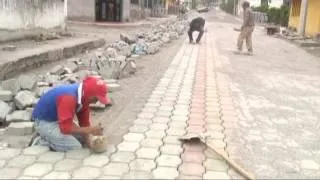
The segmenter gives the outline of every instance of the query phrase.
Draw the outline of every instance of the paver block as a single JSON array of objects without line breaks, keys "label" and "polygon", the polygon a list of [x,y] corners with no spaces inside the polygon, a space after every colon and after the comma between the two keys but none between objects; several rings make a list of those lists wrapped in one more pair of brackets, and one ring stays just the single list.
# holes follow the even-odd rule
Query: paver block
[{"label": "paver block", "polygon": [[162,166],[158,167],[154,170],[152,174],[153,174],[154,179],[173,179],[177,178],[179,174],[176,168],[168,167],[160,167]]},{"label": "paver block", "polygon": [[71,159],[83,159],[91,154],[90,150],[88,149],[81,149],[77,150],[72,150],[67,152],[66,154],[66,158]]},{"label": "paver block", "polygon": [[148,125],[152,123],[152,120],[150,119],[139,119],[139,118],[135,120],[134,123],[134,124],[139,125]]},{"label": "paver block", "polygon": [[155,115],[155,117],[167,117],[167,118],[171,116],[173,114],[171,112],[167,111],[163,111],[159,110]]},{"label": "paver block", "polygon": [[207,170],[218,171],[227,171],[228,167],[228,164],[224,161],[222,160],[210,159],[211,158],[207,159],[206,160],[204,163],[204,165]]},{"label": "paver block", "polygon": [[109,162],[109,158],[107,156],[101,155],[96,155],[94,154],[84,159],[83,163],[86,167],[87,166],[102,167],[108,163]]},{"label": "paver block", "polygon": [[138,116],[139,119],[152,119],[154,116],[154,114],[152,113],[140,113]]},{"label": "paver block", "polygon": [[148,179],[153,179],[152,174],[148,172],[140,171],[130,171],[130,172],[126,174],[121,178],[124,179],[146,179],[150,180]]},{"label": "paver block", "polygon": [[28,147],[23,150],[23,154],[28,155],[32,155],[39,156],[39,155],[44,153],[50,150],[49,149],[47,146],[31,146],[29,147]]},{"label": "paver block", "polygon": [[7,160],[19,155],[21,153],[21,149],[11,148],[7,148],[0,150],[0,160]]},{"label": "paver block", "polygon": [[72,179],[94,179],[98,178],[101,174],[101,170],[98,168],[91,167],[85,166],[80,167],[82,168],[77,169],[74,171],[73,171],[72,175]]},{"label": "paver block", "polygon": [[134,133],[143,133],[147,131],[148,130],[148,126],[146,125],[135,124],[129,128],[129,132]]},{"label": "paver block", "polygon": [[117,146],[119,151],[135,152],[139,147],[139,143],[137,142],[132,142],[124,141]]},{"label": "paver block", "polygon": [[4,160],[0,160],[0,169],[4,167],[6,163],[6,161]]},{"label": "paver block", "polygon": [[142,147],[151,148],[158,148],[163,144],[162,140],[159,139],[147,138],[143,140],[142,139],[141,145]]},{"label": "paver block", "polygon": [[116,152],[116,148],[115,145],[111,144],[107,145],[107,149],[106,147],[107,150],[103,153],[101,154],[107,156],[108,156],[108,157],[115,152]]},{"label": "paver block", "polygon": [[142,110],[143,113],[153,113],[157,112],[157,108],[155,107],[144,107]]},{"label": "paver block", "polygon": [[140,142],[144,137],[145,136],[141,133],[127,133],[127,134],[123,136],[125,137],[123,137],[125,141],[134,142]]},{"label": "paver block", "polygon": [[197,180],[199,180],[203,178],[199,176],[194,176],[184,175],[181,175],[177,178],[179,179],[184,180],[188,179]]},{"label": "paver block", "polygon": [[200,164],[204,161],[205,157],[203,152],[199,151],[191,152],[193,151],[188,151],[184,152],[181,156],[181,157],[183,160],[183,162],[195,163],[199,163]]},{"label": "paver block", "polygon": [[160,149],[162,154],[178,155],[180,155],[181,154],[183,150],[181,146],[180,145],[170,144],[165,144],[165,145],[160,148],[162,149]]},{"label": "paver block", "polygon": [[181,162],[182,162],[179,156],[177,155],[169,155],[163,154],[159,156],[156,160],[158,166],[165,166],[174,167],[178,167]]},{"label": "paver block", "polygon": [[164,131],[156,130],[158,131],[154,130],[150,130],[145,133],[148,139],[149,138],[161,139],[165,136],[165,132]]},{"label": "paver block", "polygon": [[183,122],[187,122],[188,118],[188,116],[179,116],[175,115],[171,117],[172,121],[175,122],[181,122],[179,121]]},{"label": "paver block", "polygon": [[150,171],[156,167],[156,165],[154,161],[155,160],[145,159],[136,159],[132,161],[131,161],[129,165],[130,166],[130,170],[143,171]]},{"label": "paver block", "polygon": [[138,158],[153,159],[154,159],[158,156],[160,152],[159,152],[158,148],[142,148],[138,149],[136,153]]},{"label": "paver block", "polygon": [[58,172],[54,171],[52,172],[51,172],[43,177],[42,179],[70,179],[71,177],[71,176],[69,172]]},{"label": "paver block", "polygon": [[222,180],[227,179],[225,180],[230,179],[229,175],[225,172],[209,171],[208,171],[203,175],[203,179],[217,179]]},{"label": "paver block", "polygon": [[166,131],[167,135],[174,136],[182,136],[187,132],[183,129],[181,128],[170,128]]},{"label": "paver block", "polygon": [[187,127],[187,123],[183,122],[170,122],[169,127],[172,128],[176,128],[185,129]]},{"label": "paver block", "polygon": [[81,161],[80,160],[66,159],[62,159],[64,160],[59,161],[55,164],[54,169],[56,171],[71,171],[75,169],[76,168],[81,165]]},{"label": "paver block", "polygon": [[111,162],[103,168],[104,175],[119,176],[121,176],[129,171],[129,168],[127,164],[125,163],[121,163]]},{"label": "paver block", "polygon": [[39,177],[25,176],[21,176],[18,178],[16,178],[21,180],[30,179],[41,179]]},{"label": "paver block", "polygon": [[36,161],[36,156],[18,155],[20,156],[17,156],[12,159],[8,162],[7,167],[26,168],[25,167],[29,165],[30,165]]},{"label": "paver block", "polygon": [[32,164],[32,165],[27,167],[24,171],[24,175],[27,176],[40,177],[48,173],[52,170],[52,164],[42,163],[34,163],[36,164]]},{"label": "paver block", "polygon": [[111,156],[111,161],[113,162],[117,162],[128,163],[134,159],[135,158],[135,154],[132,152],[119,151],[115,153]]},{"label": "paver block", "polygon": [[150,130],[166,130],[168,128],[167,124],[161,123],[154,123],[149,126]]},{"label": "paver block", "polygon": [[172,120],[168,117],[158,117],[158,116],[154,118],[151,120],[155,123],[166,124]]},{"label": "paver block", "polygon": [[21,171],[21,169],[19,168],[14,168],[4,167],[6,168],[1,168],[0,171],[0,179],[16,179],[19,175]]},{"label": "paver block", "polygon": [[19,109],[23,109],[27,107],[29,107],[33,105],[35,100],[35,96],[33,92],[25,90],[23,91],[19,91],[15,97],[14,96],[14,101],[16,105],[17,108]]},{"label": "paver block", "polygon": [[303,169],[312,170],[319,170],[319,164],[312,160],[302,160],[300,163],[300,167]]},{"label": "paver block", "polygon": [[103,176],[105,175],[102,176],[98,179],[105,180],[114,180],[121,179],[121,176]]},{"label": "paver block", "polygon": [[14,100],[13,99],[13,93],[11,91],[5,90],[0,90],[0,101],[6,101],[6,102]]},{"label": "paver block", "polygon": [[179,167],[179,171],[184,175],[198,176],[202,176],[202,175],[205,171],[204,166],[203,168],[202,164],[194,163],[185,163],[185,162]]},{"label": "paver block", "polygon": [[57,152],[49,151],[47,152],[46,152],[39,157],[37,161],[41,162],[54,163],[63,159],[65,155],[65,153],[61,152]]},{"label": "paver block", "polygon": [[208,138],[207,143],[210,143],[217,148],[225,148],[226,147],[226,143],[224,141],[217,139],[209,139]]},{"label": "paver block", "polygon": [[9,122],[26,122],[31,121],[31,118],[32,112],[24,110],[17,110],[19,111],[15,111],[10,114],[9,113],[6,117],[6,121]]},{"label": "paver block", "polygon": [[178,136],[173,136],[167,135],[169,136],[166,136],[163,140],[165,144],[170,144],[181,145],[182,143],[178,138],[180,137]]}]

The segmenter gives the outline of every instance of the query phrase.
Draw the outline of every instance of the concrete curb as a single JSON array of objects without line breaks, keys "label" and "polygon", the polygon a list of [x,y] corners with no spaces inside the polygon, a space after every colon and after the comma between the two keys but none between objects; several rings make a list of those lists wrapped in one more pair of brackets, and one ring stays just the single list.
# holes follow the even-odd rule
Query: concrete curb
[{"label": "concrete curb", "polygon": [[105,40],[101,38],[91,39],[77,38],[79,39],[68,40],[64,43],[59,43],[55,44],[28,50],[18,51],[13,52],[14,54],[7,55],[8,58],[0,60],[0,80],[4,80],[12,77],[24,71],[29,70],[36,67],[40,67],[41,65],[49,63],[74,56],[89,50],[101,47],[105,44]]}]

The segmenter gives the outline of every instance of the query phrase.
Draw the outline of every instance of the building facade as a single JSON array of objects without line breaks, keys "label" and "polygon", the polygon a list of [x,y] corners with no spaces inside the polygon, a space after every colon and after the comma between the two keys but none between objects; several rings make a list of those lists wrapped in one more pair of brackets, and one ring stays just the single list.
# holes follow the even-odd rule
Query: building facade
[{"label": "building facade", "polygon": [[0,29],[13,30],[17,30],[39,28],[43,28],[47,29],[62,26],[64,26],[65,22],[64,5],[64,1],[60,0],[45,0],[47,1],[39,0],[0,0]]},{"label": "building facade", "polygon": [[[290,9],[289,26],[290,27],[295,29],[299,31],[304,31],[300,34],[305,34],[310,36],[314,36],[320,33],[320,0],[311,0],[305,1],[308,3],[304,4],[302,2],[304,1],[300,0],[292,0]],[[304,13],[304,12],[306,12],[305,16],[306,14],[305,21],[303,17]]]}]

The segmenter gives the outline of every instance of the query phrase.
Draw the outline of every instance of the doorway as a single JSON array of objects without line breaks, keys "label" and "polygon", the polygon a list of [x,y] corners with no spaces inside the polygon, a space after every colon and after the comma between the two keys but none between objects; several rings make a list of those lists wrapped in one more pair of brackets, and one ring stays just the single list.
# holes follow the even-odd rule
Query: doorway
[{"label": "doorway", "polygon": [[95,7],[96,17],[96,21],[105,22],[120,22],[121,20],[121,14],[122,8],[121,10],[122,4],[122,0],[95,0]]}]

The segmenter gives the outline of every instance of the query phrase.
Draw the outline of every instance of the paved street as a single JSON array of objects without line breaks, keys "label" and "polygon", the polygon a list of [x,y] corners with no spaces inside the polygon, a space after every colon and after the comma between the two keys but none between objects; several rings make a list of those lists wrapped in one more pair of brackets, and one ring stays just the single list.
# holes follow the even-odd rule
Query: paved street
[{"label": "paved street", "polygon": [[[0,150],[0,178],[5,179],[15,178],[52,179],[152,179],[239,179],[239,175],[230,168],[227,163],[203,145],[181,143],[177,138],[182,135],[192,132],[206,132],[211,135],[208,141],[224,152],[249,171],[253,172],[257,178],[320,178],[319,165],[320,161],[319,130],[320,125],[319,118],[320,96],[316,94],[320,91],[319,75],[320,60],[293,45],[281,40],[266,36],[262,29],[257,27],[254,33],[254,56],[236,55],[233,52],[238,33],[232,29],[238,26],[240,22],[220,12],[211,12],[207,17],[206,31],[200,45],[190,45],[186,39],[157,84],[122,139],[120,143],[110,143],[107,152],[102,154],[92,154],[89,150],[73,151],[65,153],[51,152],[46,148],[40,147],[30,147],[24,150],[7,148]],[[128,109],[123,111],[132,111]]]}]

